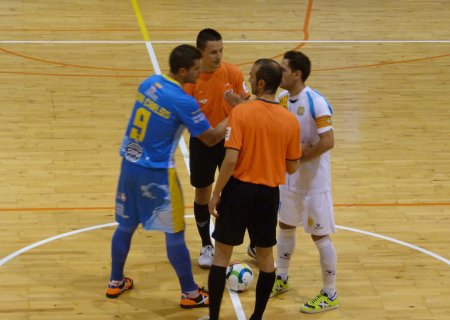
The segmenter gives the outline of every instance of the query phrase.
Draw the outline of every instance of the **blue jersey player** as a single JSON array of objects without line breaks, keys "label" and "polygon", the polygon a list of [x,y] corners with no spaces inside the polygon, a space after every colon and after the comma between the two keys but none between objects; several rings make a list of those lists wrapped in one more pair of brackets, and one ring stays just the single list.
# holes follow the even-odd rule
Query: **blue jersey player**
[{"label": "blue jersey player", "polygon": [[146,230],[157,230],[165,232],[166,238],[167,255],[178,276],[182,291],[180,307],[186,308],[205,307],[209,306],[209,294],[204,288],[200,288],[194,281],[192,273],[190,256],[184,240],[184,207],[181,189],[175,170],[174,154],[183,130],[187,127],[192,136],[196,136],[208,146],[212,146],[223,139],[225,135],[227,119],[212,129],[195,99],[183,92],[182,86],[186,83],[195,83],[200,71],[201,54],[194,46],[182,45],[173,50],[170,56],[170,72],[166,75],[152,75],[140,84],[134,108],[119,152],[123,158],[117,191],[115,212],[116,220],[119,224],[112,239],[112,269],[106,295],[110,298],[116,298],[124,291],[132,288],[133,280],[123,275],[124,266],[130,247],[131,239],[138,225],[142,224]]}]

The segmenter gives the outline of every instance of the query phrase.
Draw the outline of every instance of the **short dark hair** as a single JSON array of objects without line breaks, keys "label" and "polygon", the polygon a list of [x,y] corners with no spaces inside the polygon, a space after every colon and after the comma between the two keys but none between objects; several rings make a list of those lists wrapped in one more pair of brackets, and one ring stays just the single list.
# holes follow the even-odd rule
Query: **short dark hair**
[{"label": "short dark hair", "polygon": [[220,33],[213,29],[207,28],[200,31],[197,37],[197,41],[196,42],[197,48],[203,51],[206,47],[208,41],[218,41],[222,40]]},{"label": "short dark hair", "polygon": [[282,81],[282,69],[279,63],[273,60],[269,59],[260,59],[255,62],[255,64],[260,66],[256,74],[256,81],[263,80],[265,81],[265,92],[271,94],[275,94]]},{"label": "short dark hair", "polygon": [[187,71],[195,64],[195,60],[200,60],[202,56],[199,50],[193,46],[184,44],[177,47],[172,51],[169,60],[170,70],[173,74],[177,74],[180,69],[184,67]]},{"label": "short dark hair", "polygon": [[306,55],[299,51],[289,51],[285,53],[284,58],[289,60],[289,64],[288,64],[290,68],[293,72],[299,70],[302,72],[301,78],[304,83],[309,76],[311,71],[311,63],[309,59]]}]

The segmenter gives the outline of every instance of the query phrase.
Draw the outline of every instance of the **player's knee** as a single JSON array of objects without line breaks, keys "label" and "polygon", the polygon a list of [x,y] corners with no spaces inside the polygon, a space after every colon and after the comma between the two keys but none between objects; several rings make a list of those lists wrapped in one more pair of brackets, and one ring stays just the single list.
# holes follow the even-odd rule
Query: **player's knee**
[{"label": "player's knee", "polygon": [[185,241],[184,230],[176,233],[165,233],[166,237],[166,245],[169,246],[185,245]]},{"label": "player's knee", "polygon": [[279,227],[282,229],[296,229],[296,226],[292,226],[284,223],[280,221],[279,222]]},{"label": "player's knee", "polygon": [[331,237],[330,239],[329,235],[319,236],[311,235],[311,236],[315,243],[318,248],[323,248],[327,246],[331,243]]},{"label": "player's knee", "polygon": [[133,234],[134,234],[135,231],[138,226],[138,225],[130,227],[121,225],[119,223],[119,227],[118,225],[117,229],[126,233]]},{"label": "player's knee", "polygon": [[212,191],[212,185],[209,186],[204,188],[195,188],[195,202],[201,205],[208,204],[210,200]]}]

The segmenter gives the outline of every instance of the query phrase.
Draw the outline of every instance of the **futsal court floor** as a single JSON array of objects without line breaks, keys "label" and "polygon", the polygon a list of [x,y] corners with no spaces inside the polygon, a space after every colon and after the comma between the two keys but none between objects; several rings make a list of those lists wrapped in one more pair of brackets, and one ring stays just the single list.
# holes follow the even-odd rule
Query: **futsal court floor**
[{"label": "futsal court floor", "polygon": [[[397,1],[303,0],[228,1],[62,0],[1,0],[0,5],[0,277],[0,319],[28,320],[197,319],[207,315],[207,309],[184,310],[179,307],[180,290],[177,278],[166,257],[163,233],[137,230],[124,272],[135,280],[135,288],[114,300],[104,297],[110,271],[110,245],[115,226],[113,205],[120,166],[119,148],[134,102],[135,93],[140,82],[152,74],[168,72],[168,55],[175,46],[185,43],[194,44],[199,30],[209,27],[220,31],[224,41],[224,61],[239,65],[246,81],[253,62],[260,58],[272,58],[278,61],[287,50],[300,50],[310,57],[313,69],[307,84],[327,98],[333,109],[335,146],[331,153],[333,199],[338,233],[331,236],[338,255],[336,286],[340,301],[339,309],[314,315],[300,314],[299,307],[316,295],[322,287],[318,252],[310,238],[302,229],[297,230],[297,247],[290,268],[291,291],[269,300],[264,319],[303,319],[450,320],[450,145],[449,89],[450,85],[450,8],[447,1],[401,0]],[[196,263],[201,246],[192,211],[194,191],[189,182],[187,143],[190,137],[186,131],[176,154],[176,163],[184,194],[186,210],[186,241],[191,254],[194,276],[198,284],[207,286],[208,271],[200,269]],[[246,254],[247,238],[245,244],[236,248],[231,261],[247,263],[256,271],[254,285],[245,293],[225,292],[221,314],[223,319],[248,319],[252,314],[258,270],[256,263]]]}]

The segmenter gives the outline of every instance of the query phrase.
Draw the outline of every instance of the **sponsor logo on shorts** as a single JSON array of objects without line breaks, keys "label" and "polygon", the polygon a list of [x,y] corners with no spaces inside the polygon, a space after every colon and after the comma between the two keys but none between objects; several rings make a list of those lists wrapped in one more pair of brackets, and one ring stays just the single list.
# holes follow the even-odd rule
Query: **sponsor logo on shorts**
[{"label": "sponsor logo on shorts", "polygon": [[124,218],[129,218],[129,216],[127,216],[124,212],[124,206],[122,204],[116,203],[115,212],[116,216],[120,216]]},{"label": "sponsor logo on shorts", "polygon": [[298,115],[303,115],[305,111],[305,108],[303,107],[299,107],[298,112],[297,110]]},{"label": "sponsor logo on shorts", "polygon": [[314,220],[310,217],[308,217],[308,226],[311,227],[313,226],[314,222]]},{"label": "sponsor logo on shorts", "polygon": [[117,199],[121,199],[122,201],[126,201],[126,198],[125,193],[117,193]]},{"label": "sponsor logo on shorts", "polygon": [[323,226],[321,224],[317,223],[314,228],[314,229],[318,230],[323,229]]},{"label": "sponsor logo on shorts", "polygon": [[208,100],[209,99],[205,99],[198,101],[203,104],[206,104]]},{"label": "sponsor logo on shorts", "polygon": [[125,159],[128,161],[133,162],[137,162],[142,156],[143,155],[143,151],[142,147],[138,144],[133,142],[133,143],[128,144],[125,151]]}]

